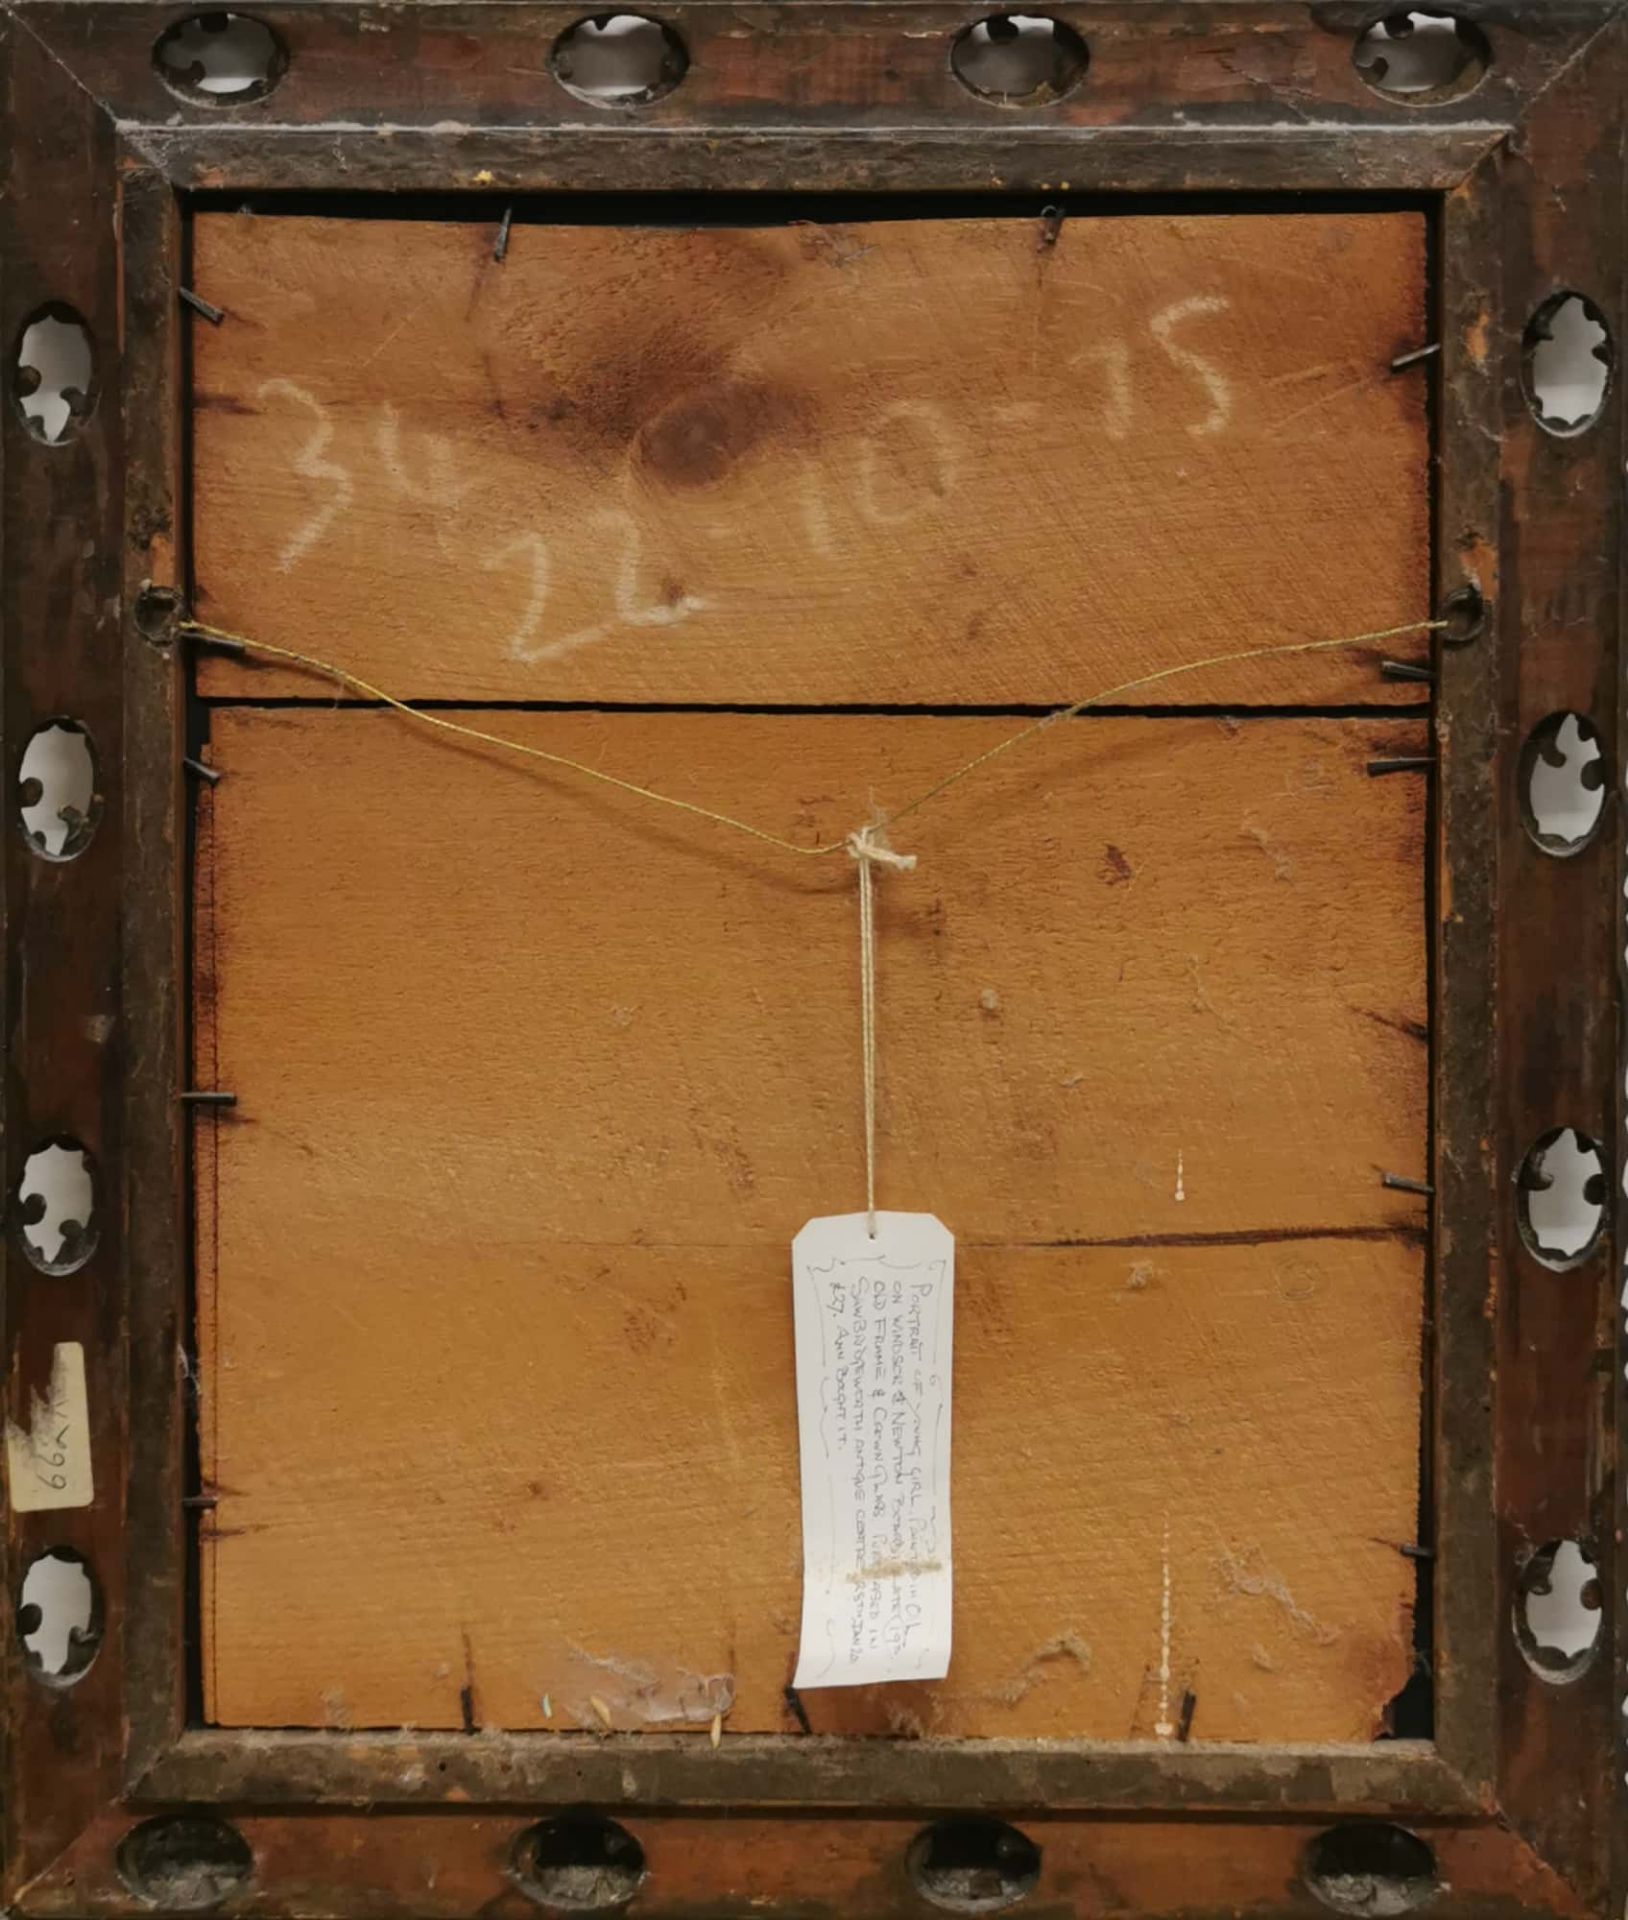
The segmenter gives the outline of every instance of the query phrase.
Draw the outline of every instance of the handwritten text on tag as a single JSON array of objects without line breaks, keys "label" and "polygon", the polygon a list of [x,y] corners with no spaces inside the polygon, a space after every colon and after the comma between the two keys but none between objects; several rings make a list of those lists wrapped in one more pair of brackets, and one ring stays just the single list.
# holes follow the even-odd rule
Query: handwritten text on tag
[{"label": "handwritten text on tag", "polygon": [[866,1213],[812,1219],[793,1242],[794,1310],[804,1549],[804,1593],[796,1685],[801,1688],[943,1678],[951,1647],[950,1442],[954,1239],[933,1215],[877,1212],[873,1239]]}]

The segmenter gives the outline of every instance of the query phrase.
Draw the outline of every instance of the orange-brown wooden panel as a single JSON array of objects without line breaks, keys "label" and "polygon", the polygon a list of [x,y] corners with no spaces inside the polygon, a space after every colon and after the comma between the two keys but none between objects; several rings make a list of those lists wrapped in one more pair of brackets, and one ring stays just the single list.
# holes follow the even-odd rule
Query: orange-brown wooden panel
[{"label": "orange-brown wooden panel", "polygon": [[[479,1725],[595,1729],[601,1700],[617,1728],[782,1729],[799,1617],[800,1521],[786,1258],[781,1250],[409,1242],[401,1231],[348,1241],[343,1221],[285,1191],[281,1225],[251,1224],[229,1186],[223,1207],[209,1420],[223,1495],[209,1543],[206,1630],[211,1716],[224,1723],[459,1726],[464,1686]],[[954,1419],[955,1653],[945,1682],[807,1693],[816,1730],[1150,1740],[1193,1688],[1195,1739],[1368,1739],[1410,1670],[1413,1573],[1398,1551],[1415,1526],[1421,1256],[1402,1238],[1143,1249],[967,1250],[960,1261]],[[1161,1694],[1162,1555],[1168,1523],[1172,1574],[1170,1691]]]},{"label": "orange-brown wooden panel", "polygon": [[[196,329],[196,565],[200,613],[217,624],[333,659],[405,697],[783,703],[1063,703],[1141,673],[1242,648],[1384,628],[1428,613],[1426,382],[1387,366],[1422,337],[1426,313],[1422,216],[1323,214],[1071,218],[1050,246],[1028,218],[940,219],[713,229],[518,226],[499,265],[487,225],[205,214],[195,222],[196,282],[231,321]],[[1278,660],[1185,676],[1147,696],[1158,701],[1351,702],[1410,697],[1378,680],[1372,652]],[[218,661],[203,674],[207,692],[309,691],[310,682]]]},{"label": "orange-brown wooden panel", "polygon": [[[241,1103],[200,1128],[199,1253],[204,1465],[220,1492],[204,1552],[207,1706],[223,1723],[458,1725],[463,1688],[484,1724],[583,1726],[603,1702],[619,1725],[782,1726],[800,1582],[787,1243],[806,1217],[861,1201],[854,878],[846,860],[798,863],[639,801],[436,740],[390,713],[217,711],[197,873],[198,1069]],[[1055,731],[911,819],[918,870],[881,879],[882,1200],[938,1212],[962,1241],[955,1386],[956,1658],[942,1686],[809,1696],[817,1727],[1024,1736],[1151,1736],[1159,1714],[1161,1602],[1168,1526],[1171,1687],[1199,1693],[1195,1738],[1363,1739],[1407,1674],[1423,1272],[1419,1203],[1380,1189],[1380,1170],[1424,1167],[1423,783],[1366,778],[1366,759],[1420,746],[1417,722],[1094,720]],[[507,714],[502,726],[536,743],[811,837],[837,833],[1004,733],[1000,720],[818,716]]]}]

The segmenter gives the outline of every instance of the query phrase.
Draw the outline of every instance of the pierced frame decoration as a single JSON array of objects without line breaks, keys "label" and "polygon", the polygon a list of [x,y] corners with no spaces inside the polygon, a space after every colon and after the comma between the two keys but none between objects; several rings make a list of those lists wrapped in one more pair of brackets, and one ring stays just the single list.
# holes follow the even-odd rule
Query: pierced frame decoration
[{"label": "pierced frame decoration", "polygon": [[[0,14],[9,157],[0,221],[8,400],[1,443],[5,753],[15,796],[31,736],[65,718],[93,743],[96,803],[68,858],[45,858],[23,830],[5,836],[5,1318],[12,1417],[45,1385],[62,1342],[84,1347],[96,1500],[80,1510],[7,1513],[5,1903],[23,1914],[118,1913],[207,1905],[258,1914],[528,1912],[528,1833],[549,1811],[589,1805],[631,1833],[643,1860],[637,1912],[913,1913],[912,1843],[934,1816],[999,1812],[1041,1849],[1027,1911],[1294,1914],[1328,1901],[1327,1832],[1352,1823],[1403,1830],[1426,1848],[1430,1874],[1398,1881],[1439,1913],[1614,1914],[1628,1891],[1621,1712],[1625,1619],[1618,1463],[1627,1414],[1618,1299],[1626,1126],[1616,1010],[1623,987],[1622,661],[1625,410],[1614,378],[1594,419],[1559,433],[1530,404],[1527,365],[1559,295],[1579,293],[1623,344],[1628,20],[1615,0],[1457,0],[1449,9],[1482,69],[1464,86],[1386,95],[1352,53],[1390,15],[1347,0],[1079,0],[1054,8],[1063,50],[1024,96],[978,94],[957,78],[958,50],[987,14],[941,0],[663,5],[658,76],[640,93],[584,100],[581,73],[547,61],[582,13],[529,0],[393,8],[284,0],[247,15],[274,47],[263,84],[212,93],[207,69],[166,58],[195,16],[154,0],[13,0]],[[187,1724],[188,1131],[183,954],[187,847],[184,274],[189,206],[198,193],[458,193],[495,227],[517,195],[654,190],[1238,196],[1296,192],[1407,198],[1428,208],[1435,244],[1436,604],[1455,619],[1436,646],[1432,971],[1431,1377],[1435,1738],[1344,1748],[866,1742],[740,1735],[712,1753],[678,1737],[222,1731]],[[1538,1259],[1521,1232],[1521,1171],[1533,1142],[1564,1126],[1614,1148],[1604,1229],[1565,1272]],[[1560,712],[1586,720],[1608,770],[1601,825],[1565,858],[1530,830],[1523,801],[1527,738]],[[1600,1571],[1602,1637],[1581,1672],[1544,1673],[1515,1629],[1522,1598],[1560,1541],[1581,1542]],[[79,1142],[93,1162],[101,1231],[72,1273],[42,1271],[25,1253],[24,1162],[49,1141]],[[28,1568],[59,1549],[94,1573],[99,1605],[75,1685],[44,1685],[21,1644]],[[91,367],[45,438],[19,367],[24,332],[44,314],[83,324]]]}]

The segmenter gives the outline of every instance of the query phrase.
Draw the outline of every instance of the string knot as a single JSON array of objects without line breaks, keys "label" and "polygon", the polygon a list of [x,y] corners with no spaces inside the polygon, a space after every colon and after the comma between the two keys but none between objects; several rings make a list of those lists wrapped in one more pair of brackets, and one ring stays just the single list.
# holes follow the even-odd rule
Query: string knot
[{"label": "string knot", "polygon": [[893,871],[913,871],[917,864],[917,856],[899,853],[886,844],[884,826],[878,823],[859,828],[847,836],[844,844],[851,858],[862,866],[881,865]]}]

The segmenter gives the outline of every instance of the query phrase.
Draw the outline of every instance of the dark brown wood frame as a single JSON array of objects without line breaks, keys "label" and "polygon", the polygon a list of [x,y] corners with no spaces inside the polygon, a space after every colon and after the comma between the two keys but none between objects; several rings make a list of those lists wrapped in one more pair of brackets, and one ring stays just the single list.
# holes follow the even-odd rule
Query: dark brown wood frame
[{"label": "dark brown wood frame", "polygon": [[[1388,8],[1341,0],[1072,0],[1055,8],[1091,45],[1088,81],[1064,101],[1020,111],[977,99],[950,72],[952,38],[988,9],[933,0],[677,1],[651,8],[683,38],[692,62],[682,86],[641,108],[585,108],[549,76],[548,50],[581,10],[520,0],[394,6],[291,0],[252,9],[284,42],[288,71],[265,99],[214,107],[172,94],[153,61],[156,37],[189,10],[148,0],[14,0],[0,10],[9,163],[0,220],[4,323],[4,745],[11,780],[34,729],[69,714],[95,741],[102,818],[78,859],[41,860],[15,825],[4,838],[6,1187],[40,1140],[71,1135],[94,1154],[102,1196],[100,1244],[72,1278],[44,1276],[22,1255],[12,1206],[3,1296],[12,1407],[42,1382],[57,1341],[85,1345],[98,1499],[77,1512],[8,1514],[4,1558],[14,1606],[30,1558],[66,1545],[96,1570],[106,1631],[95,1663],[71,1690],[46,1686],[6,1634],[6,1903],[27,1914],[152,1911],[119,1877],[117,1846],[138,1819],[191,1808],[229,1814],[255,1855],[234,1912],[432,1915],[531,1910],[507,1872],[515,1835],[543,1809],[581,1802],[618,1815],[650,1860],[637,1912],[917,1912],[904,1854],[928,1810],[1000,1809],[1046,1850],[1030,1912],[1312,1912],[1304,1846],[1335,1819],[1395,1820],[1430,1841],[1441,1880],[1431,1911],[1617,1914],[1628,1891],[1620,1664],[1627,1649],[1617,1463],[1626,1410],[1616,1302],[1622,1201],[1586,1261],[1560,1273],[1532,1257],[1517,1226],[1517,1173],[1534,1138],[1570,1125],[1604,1145],[1619,1179],[1625,1134],[1614,994],[1623,955],[1622,684],[1624,413],[1618,382],[1588,431],[1558,436],[1534,417],[1522,373],[1527,323],[1560,290],[1586,294],[1624,343],[1626,17],[1617,0],[1454,0],[1491,43],[1491,71],[1466,97],[1405,104],[1376,95],[1352,68],[1354,38]],[[1433,219],[1438,336],[1435,498],[1438,602],[1459,616],[1436,650],[1431,1460],[1435,1738],[1338,1749],[911,1742],[628,1736],[218,1731],[186,1724],[187,1139],[184,1108],[185,649],[176,632],[186,584],[183,273],[189,208],[201,192],[458,192],[481,219],[530,192],[919,192],[1406,195]],[[1571,859],[1541,849],[1523,818],[1520,755],[1533,726],[1562,710],[1592,721],[1610,769],[1602,829]],[[1592,1664],[1563,1686],[1532,1670],[1513,1631],[1523,1570],[1546,1542],[1579,1540],[1599,1564],[1605,1626]],[[29,317],[60,301],[87,321],[98,368],[88,417],[62,446],[35,439],[16,401],[16,346]]]}]

